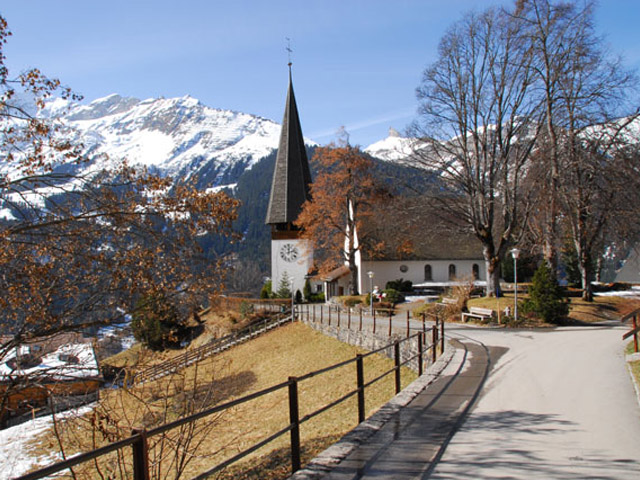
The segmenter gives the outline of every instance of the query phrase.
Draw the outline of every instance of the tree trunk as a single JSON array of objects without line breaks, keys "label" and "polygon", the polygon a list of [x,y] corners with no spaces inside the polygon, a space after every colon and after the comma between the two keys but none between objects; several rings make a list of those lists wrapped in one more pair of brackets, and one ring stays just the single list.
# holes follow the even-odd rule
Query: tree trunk
[{"label": "tree trunk", "polygon": [[488,247],[483,247],[483,253],[485,261],[486,273],[486,281],[485,296],[490,297],[501,297],[502,295],[500,284],[500,265],[498,260],[495,255],[490,255],[488,251]]},{"label": "tree trunk", "polygon": [[583,253],[580,253],[578,259],[579,257],[579,268],[581,276],[581,284],[583,292],[582,299],[588,302],[593,302],[593,292],[591,282],[592,275],[591,268],[591,262],[589,256]]}]

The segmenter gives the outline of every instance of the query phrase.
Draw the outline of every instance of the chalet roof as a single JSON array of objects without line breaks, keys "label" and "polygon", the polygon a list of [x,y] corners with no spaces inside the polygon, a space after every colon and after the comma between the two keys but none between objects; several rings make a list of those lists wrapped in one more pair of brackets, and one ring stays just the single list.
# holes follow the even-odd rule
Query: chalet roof
[{"label": "chalet roof", "polygon": [[310,198],[311,175],[293,89],[291,75],[291,70],[289,70],[289,84],[278,150],[276,159],[266,220],[265,224],[284,224],[294,222],[301,211],[303,203]]}]

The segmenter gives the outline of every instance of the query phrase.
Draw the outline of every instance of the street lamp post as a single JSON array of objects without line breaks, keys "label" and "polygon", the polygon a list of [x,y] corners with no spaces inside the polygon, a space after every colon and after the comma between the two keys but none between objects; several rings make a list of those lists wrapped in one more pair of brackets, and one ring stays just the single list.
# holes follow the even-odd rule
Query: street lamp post
[{"label": "street lamp post", "polygon": [[516,323],[518,320],[518,304],[517,295],[518,291],[517,278],[517,260],[520,254],[520,250],[516,248],[512,248],[511,252],[514,262],[514,297],[515,301],[514,308],[514,319]]},{"label": "street lamp post", "polygon": [[374,272],[372,271],[368,271],[367,274],[369,276],[370,280],[370,306],[371,314],[373,314],[373,282]]}]

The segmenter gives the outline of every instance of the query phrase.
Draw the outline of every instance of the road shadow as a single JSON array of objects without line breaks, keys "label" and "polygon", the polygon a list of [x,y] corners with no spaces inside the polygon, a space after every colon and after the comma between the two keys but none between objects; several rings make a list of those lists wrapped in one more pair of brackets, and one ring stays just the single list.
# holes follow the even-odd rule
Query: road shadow
[{"label": "road shadow", "polygon": [[452,443],[453,451],[431,473],[423,478],[435,479],[532,478],[544,478],[561,480],[590,478],[608,480],[634,478],[640,478],[640,463],[635,459],[613,457],[594,449],[580,449],[580,455],[571,454],[577,450],[571,447],[566,450],[549,446],[550,436],[555,436],[554,444],[561,445],[556,436],[576,431],[577,425],[556,415],[510,410],[475,414],[469,417],[459,432],[467,434],[456,437]]}]

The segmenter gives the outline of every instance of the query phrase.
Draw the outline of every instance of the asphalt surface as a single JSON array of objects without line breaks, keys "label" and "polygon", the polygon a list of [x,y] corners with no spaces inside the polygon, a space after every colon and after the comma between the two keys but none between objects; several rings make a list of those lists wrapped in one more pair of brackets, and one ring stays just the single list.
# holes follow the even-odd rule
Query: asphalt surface
[{"label": "asphalt surface", "polygon": [[640,479],[640,407],[623,355],[622,327],[613,323],[604,326],[559,328],[547,331],[522,331],[448,326],[448,334],[457,350],[451,362],[438,378],[396,414],[364,444],[354,450],[324,474],[313,478],[338,479],[520,479],[528,478],[563,479]]}]

